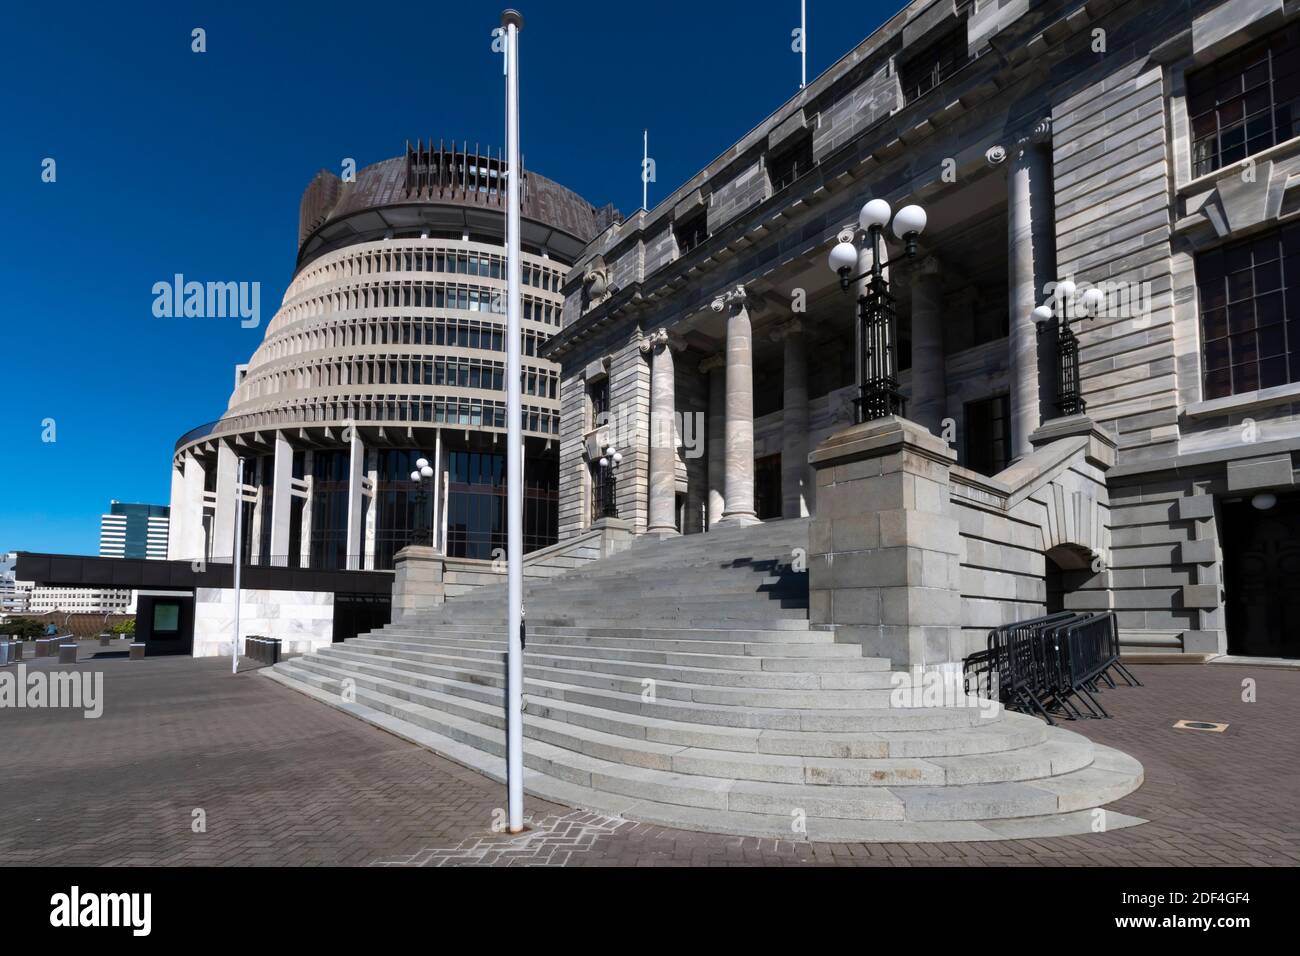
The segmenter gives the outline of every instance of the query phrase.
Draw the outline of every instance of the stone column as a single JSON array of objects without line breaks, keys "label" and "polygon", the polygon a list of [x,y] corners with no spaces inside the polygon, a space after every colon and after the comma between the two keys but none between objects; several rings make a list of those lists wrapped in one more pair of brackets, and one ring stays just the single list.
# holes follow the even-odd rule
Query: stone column
[{"label": "stone column", "polygon": [[912,339],[911,399],[908,409],[908,417],[938,435],[941,431],[941,423],[946,414],[945,358],[942,327],[943,305],[943,290],[939,264],[932,255],[917,263],[912,273],[912,307],[911,311]]},{"label": "stone column", "polygon": [[994,146],[985,154],[991,165],[1007,165],[1009,249],[1009,347],[1011,452],[1014,461],[1033,451],[1029,438],[1044,418],[1044,406],[1051,403],[1052,375],[1041,376],[1038,340],[1032,312],[1044,295],[1044,286],[1055,278],[1053,188],[1051,182],[1052,165],[1050,154],[1051,120],[1047,118],[1040,121],[1029,135],[1017,138],[1011,146]]},{"label": "stone column", "polygon": [[234,531],[237,488],[240,482],[237,456],[232,446],[227,441],[218,441],[216,495],[210,556],[215,560],[230,560],[234,553]]},{"label": "stone column", "polygon": [[191,450],[185,454],[183,507],[185,514],[182,526],[181,550],[177,557],[192,560],[205,559],[208,555],[204,520],[204,509],[206,468]]},{"label": "stone column", "polygon": [[305,496],[304,504],[300,517],[300,550],[299,554],[300,568],[311,568],[312,510],[315,504],[314,473],[314,451],[308,450],[304,454]]},{"label": "stone column", "polygon": [[675,515],[676,462],[675,391],[674,364],[669,334],[662,328],[648,335],[640,344],[641,352],[649,356],[652,364],[651,378],[647,533],[664,534],[677,534]]},{"label": "stone column", "polygon": [[806,517],[810,512],[810,489],[808,457],[808,408],[806,346],[803,324],[796,318],[778,327],[772,334],[772,340],[783,343],[783,400],[781,469],[782,477],[782,517],[787,518]]},{"label": "stone column", "polygon": [[348,482],[347,533],[344,568],[355,570],[362,568],[363,552],[364,547],[362,514],[363,508],[363,481],[365,473],[365,449],[356,428],[349,425],[346,430],[350,450]]},{"label": "stone column", "polygon": [[714,299],[712,306],[714,312],[727,312],[726,339],[725,508],[722,520],[730,523],[751,524],[758,522],[754,502],[754,472],[752,332],[749,310],[751,302],[742,284]]},{"label": "stone column", "polygon": [[173,466],[169,504],[168,541],[167,557],[170,561],[189,557],[184,550],[186,543],[186,523],[191,513],[186,497],[185,476],[185,462],[192,456],[185,454],[178,465]]},{"label": "stone column", "polygon": [[270,555],[272,564],[286,567],[291,566],[288,553],[289,546],[293,472],[293,450],[283,432],[277,431],[275,438],[270,515],[271,526]]},{"label": "stone column", "polygon": [[715,354],[699,363],[699,371],[708,375],[709,395],[707,430],[707,478],[708,484],[707,513],[708,529],[712,528],[722,518],[725,508],[725,397],[726,393],[725,358],[722,354]]}]

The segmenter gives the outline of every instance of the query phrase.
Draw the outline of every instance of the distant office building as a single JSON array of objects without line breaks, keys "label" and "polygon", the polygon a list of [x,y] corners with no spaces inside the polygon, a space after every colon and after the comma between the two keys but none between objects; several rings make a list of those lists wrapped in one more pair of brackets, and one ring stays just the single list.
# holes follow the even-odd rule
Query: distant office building
[{"label": "distant office building", "polygon": [[134,593],[128,589],[109,589],[105,590],[89,588],[37,586],[31,589],[27,597],[25,611],[32,614],[44,614],[54,612],[120,614],[134,613]]},{"label": "distant office building", "polygon": [[0,614],[21,613],[27,610],[31,586],[26,582],[17,582],[14,569],[17,556],[15,552],[0,554]]},{"label": "distant office building", "polygon": [[123,503],[113,499],[109,512],[101,516],[99,553],[100,557],[136,558],[167,560],[170,507],[165,505]]}]

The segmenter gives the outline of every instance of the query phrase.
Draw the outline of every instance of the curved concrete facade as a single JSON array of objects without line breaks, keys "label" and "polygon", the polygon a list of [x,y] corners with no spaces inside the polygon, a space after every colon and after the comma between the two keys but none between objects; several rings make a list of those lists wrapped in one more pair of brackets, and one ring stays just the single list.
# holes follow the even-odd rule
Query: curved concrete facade
[{"label": "curved concrete facade", "polygon": [[[402,156],[364,168],[348,183],[322,170],[307,188],[301,203],[298,268],[256,352],[239,368],[225,415],[182,436],[174,451],[172,504],[175,526],[169,557],[221,561],[233,555],[237,485],[244,491],[243,555],[251,563],[309,567],[384,568],[415,533],[427,533],[450,554],[488,558],[500,541],[505,447],[505,272],[503,195],[497,191],[500,160],[462,150],[431,149],[418,144]],[[554,543],[559,367],[537,354],[561,325],[561,285],[575,253],[614,212],[596,209],[559,185],[526,171],[522,304],[523,402],[530,549]],[[435,476],[421,495],[408,476],[421,456],[437,463]]]}]

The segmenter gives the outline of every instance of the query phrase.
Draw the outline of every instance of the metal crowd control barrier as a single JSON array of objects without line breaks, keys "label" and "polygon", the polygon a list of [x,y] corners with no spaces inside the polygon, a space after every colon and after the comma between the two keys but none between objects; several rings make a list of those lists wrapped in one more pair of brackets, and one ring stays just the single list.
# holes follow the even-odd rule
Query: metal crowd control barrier
[{"label": "metal crowd control barrier", "polygon": [[1001,701],[1007,708],[1040,715],[1051,725],[1053,712],[1071,719],[1109,716],[1096,697],[1099,679],[1112,687],[1117,686],[1109,672],[1114,671],[1131,686],[1141,685],[1120,661],[1118,631],[1114,613],[1060,612],[1000,627],[989,632],[987,649],[966,658],[963,668],[967,692]]}]

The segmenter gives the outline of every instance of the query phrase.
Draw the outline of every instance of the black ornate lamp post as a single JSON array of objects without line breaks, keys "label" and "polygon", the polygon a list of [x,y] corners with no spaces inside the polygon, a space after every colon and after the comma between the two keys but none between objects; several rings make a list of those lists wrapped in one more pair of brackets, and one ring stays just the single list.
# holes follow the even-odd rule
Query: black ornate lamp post
[{"label": "black ornate lamp post", "polygon": [[1086,402],[1082,395],[1079,365],[1079,340],[1071,325],[1072,320],[1094,317],[1099,310],[1104,298],[1102,291],[1095,287],[1088,288],[1080,298],[1081,316],[1073,315],[1073,303],[1077,287],[1072,280],[1057,282],[1051,305],[1043,304],[1034,309],[1033,316],[1039,337],[1048,329],[1053,318],[1057,319],[1056,353],[1055,357],[1057,398],[1055,404],[1059,414],[1065,416],[1086,413]]},{"label": "black ornate lamp post", "polygon": [[428,511],[429,496],[434,472],[428,460],[420,457],[416,463],[416,469],[410,473],[411,480],[417,484],[418,488],[416,498],[416,517],[409,543],[417,545],[428,546],[432,544],[433,528],[425,526],[424,517]]},{"label": "black ornate lamp post", "polygon": [[611,445],[605,449],[604,455],[599,459],[598,464],[600,468],[600,513],[602,517],[617,518],[616,485],[616,470],[622,459],[622,455]]},{"label": "black ornate lamp post", "polygon": [[916,255],[917,238],[926,226],[927,215],[919,205],[908,205],[893,214],[889,203],[879,198],[867,202],[860,211],[859,224],[869,240],[872,259],[869,271],[852,275],[859,262],[859,252],[851,233],[842,233],[839,242],[830,253],[829,267],[839,276],[842,290],[848,292],[854,283],[867,278],[866,289],[858,298],[859,337],[858,380],[859,394],[854,403],[857,423],[902,413],[904,406],[897,377],[897,339],[895,299],[883,274],[882,257],[884,228],[893,217],[893,232],[905,245],[905,255],[910,258]]}]

